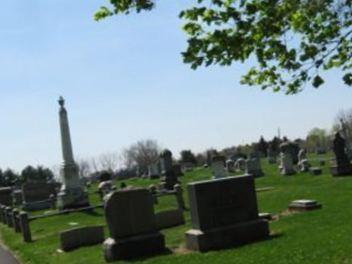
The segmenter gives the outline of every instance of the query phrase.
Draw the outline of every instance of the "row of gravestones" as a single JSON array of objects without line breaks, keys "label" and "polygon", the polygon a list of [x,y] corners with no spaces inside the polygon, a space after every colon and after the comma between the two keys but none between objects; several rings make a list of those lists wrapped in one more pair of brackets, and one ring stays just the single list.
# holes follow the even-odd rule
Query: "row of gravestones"
[{"label": "row of gravestones", "polygon": [[242,158],[237,159],[236,162],[229,160],[226,161],[224,156],[215,156],[213,157],[211,165],[213,176],[215,179],[222,178],[226,177],[227,174],[225,170],[225,165],[228,172],[241,171],[245,171],[246,176],[247,175],[251,175],[255,177],[259,177],[264,176],[261,165],[260,160],[260,158],[253,155],[246,160]]},{"label": "row of gravestones", "polygon": [[0,205],[0,222],[6,225],[11,228],[13,228],[16,233],[21,233],[23,237],[23,241],[26,242],[31,242],[32,240],[30,228],[29,223],[30,220],[27,212],[21,211],[16,208],[12,208],[12,207],[1,204]]},{"label": "row of gravestones", "polygon": [[52,183],[38,182],[29,182],[24,184],[23,184],[21,189],[14,189],[11,187],[4,187],[0,188],[0,203],[9,206],[21,206],[24,210],[28,211],[32,211],[46,209],[53,207],[53,203],[55,202],[58,187],[57,184]]},{"label": "row of gravestones", "polygon": [[165,177],[167,173],[170,174],[171,168],[176,177],[181,176],[183,175],[183,171],[189,171],[193,169],[194,164],[189,162],[187,162],[180,164],[173,164],[172,157],[172,153],[171,151],[167,149],[160,153],[160,154],[158,162],[156,162],[148,166],[148,178],[152,179],[156,178]]},{"label": "row of gravestones", "polygon": [[[185,233],[186,245],[188,249],[202,252],[214,249],[219,249],[237,246],[259,240],[266,239],[269,235],[268,221],[259,218],[258,213],[257,201],[253,176],[245,175],[246,176],[233,177],[192,183],[188,184],[188,188],[192,225],[192,229]],[[151,192],[146,189],[127,189],[114,192],[106,199],[105,210],[106,220],[110,233],[110,237],[104,241],[103,246],[104,256],[107,261],[136,258],[152,254],[157,254],[166,251],[164,235],[157,229],[153,205],[153,198]]]}]

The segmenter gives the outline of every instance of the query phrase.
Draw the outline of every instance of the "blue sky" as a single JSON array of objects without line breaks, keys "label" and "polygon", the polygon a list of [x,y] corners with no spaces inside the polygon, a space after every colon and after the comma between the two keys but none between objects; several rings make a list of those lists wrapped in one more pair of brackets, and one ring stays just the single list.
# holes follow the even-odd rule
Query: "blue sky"
[{"label": "blue sky", "polygon": [[30,0],[3,0],[0,18],[0,112],[1,134],[0,168],[10,167],[20,170],[27,164],[52,166],[61,162],[61,150],[59,134],[57,98],[61,95],[65,96],[69,115],[74,152],[77,157],[87,158],[107,152],[119,151],[138,140],[149,138],[156,139],[164,147],[168,147],[176,154],[183,149],[202,151],[210,147],[220,148],[256,140],[262,135],[267,138],[273,137],[280,126],[283,135],[293,138],[303,136],[313,127],[330,128],[337,110],[351,107],[352,90],[340,81],[340,72],[336,71],[326,74],[327,81],[323,88],[317,90],[309,87],[300,95],[288,96],[239,85],[240,76],[249,68],[245,65],[237,64],[230,68],[211,67],[194,71],[184,64],[180,55],[186,45],[185,36],[181,29],[182,23],[177,17],[178,13],[190,1],[160,1],[156,10],[147,14],[116,17],[100,22],[93,22],[93,13],[106,2],[102,0]]}]

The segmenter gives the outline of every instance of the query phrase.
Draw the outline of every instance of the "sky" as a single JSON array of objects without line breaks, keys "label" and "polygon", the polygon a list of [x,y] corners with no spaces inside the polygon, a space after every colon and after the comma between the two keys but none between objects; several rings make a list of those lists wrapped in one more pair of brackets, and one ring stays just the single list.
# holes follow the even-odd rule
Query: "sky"
[{"label": "sky", "polygon": [[110,152],[118,152],[141,139],[156,139],[163,148],[169,148],[176,157],[183,148],[199,152],[211,147],[220,148],[257,141],[262,134],[267,140],[276,135],[280,126],[281,134],[291,138],[304,137],[312,127],[331,128],[337,111],[351,108],[352,90],[342,83],[340,71],[333,71],[326,74],[326,84],[318,90],[308,86],[301,94],[290,96],[241,85],[240,78],[250,66],[243,64],[236,64],[231,67],[211,67],[194,70],[182,62],[181,52],[186,48],[186,37],[181,28],[183,23],[178,17],[178,12],[191,3],[187,0],[171,1],[158,1],[157,9],[152,12],[135,15],[114,17],[100,22],[93,21],[94,12],[108,0],[30,0],[2,0],[0,20],[0,120],[1,127],[0,146],[0,168],[12,168],[19,171],[28,164],[54,166],[62,162],[59,128],[57,98],[64,95],[69,116],[73,149],[76,159],[93,157]]}]

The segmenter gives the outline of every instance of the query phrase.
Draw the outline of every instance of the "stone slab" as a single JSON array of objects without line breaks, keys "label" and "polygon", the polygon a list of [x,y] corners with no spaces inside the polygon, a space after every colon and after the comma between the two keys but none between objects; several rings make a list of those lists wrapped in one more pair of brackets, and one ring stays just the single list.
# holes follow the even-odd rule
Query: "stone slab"
[{"label": "stone slab", "polygon": [[10,187],[3,187],[1,188],[0,189],[0,204],[6,205],[7,206],[11,206],[12,204],[12,188]]},{"label": "stone slab", "polygon": [[302,212],[303,211],[309,211],[318,209],[322,208],[322,205],[317,202],[318,201],[312,200],[300,199],[302,200],[296,200],[291,202],[289,206],[289,210],[292,211]]},{"label": "stone slab", "polygon": [[66,251],[70,251],[77,248],[84,246],[95,245],[103,242],[104,240],[104,231],[103,226],[90,226],[86,227],[76,228],[64,231],[59,233],[60,241],[60,246],[62,250]]},{"label": "stone slab", "polygon": [[196,229],[192,229],[186,232],[186,245],[187,249],[203,252],[220,249],[239,246],[256,241],[261,240],[267,239],[269,236],[269,228],[267,220],[258,219],[256,220],[237,224],[214,229],[212,230],[203,231]]},{"label": "stone slab", "polygon": [[104,241],[103,245],[103,249],[105,260],[109,262],[126,259],[133,259],[156,254],[160,253],[166,250],[165,245],[165,240],[163,235],[159,231],[154,233],[141,235],[118,239],[109,238]]},{"label": "stone slab", "polygon": [[244,176],[230,177],[220,179],[197,182],[188,184],[189,199],[190,203],[192,224],[193,229],[207,230],[234,224],[258,219],[258,212],[256,195],[254,182],[254,178],[248,174]]},{"label": "stone slab", "polygon": [[179,209],[174,209],[176,210],[171,210],[160,212],[155,214],[156,224],[156,225],[159,230],[172,227],[181,225],[185,224],[185,218],[184,220],[183,210]]},{"label": "stone slab", "polygon": [[352,165],[350,164],[342,166],[343,165],[338,166],[334,166],[330,167],[331,173],[334,177],[343,176],[352,176]]},{"label": "stone slab", "polygon": [[157,231],[154,212],[152,194],[146,189],[124,189],[114,192],[108,196],[105,205],[105,214],[111,237],[115,239],[143,234],[152,233]]}]

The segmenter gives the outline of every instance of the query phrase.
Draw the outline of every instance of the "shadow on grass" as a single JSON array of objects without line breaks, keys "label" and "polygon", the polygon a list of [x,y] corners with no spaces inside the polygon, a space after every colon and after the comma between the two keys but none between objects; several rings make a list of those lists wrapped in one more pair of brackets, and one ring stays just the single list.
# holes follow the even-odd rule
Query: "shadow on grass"
[{"label": "shadow on grass", "polygon": [[89,210],[82,212],[91,216],[98,217],[102,217],[105,215],[102,213],[100,213],[94,210]]},{"label": "shadow on grass", "polygon": [[143,261],[153,257],[165,256],[173,254],[173,253],[169,248],[165,248],[165,250],[161,252],[153,254],[152,254],[137,258],[133,258],[124,260],[124,261],[132,263],[137,262]]}]

